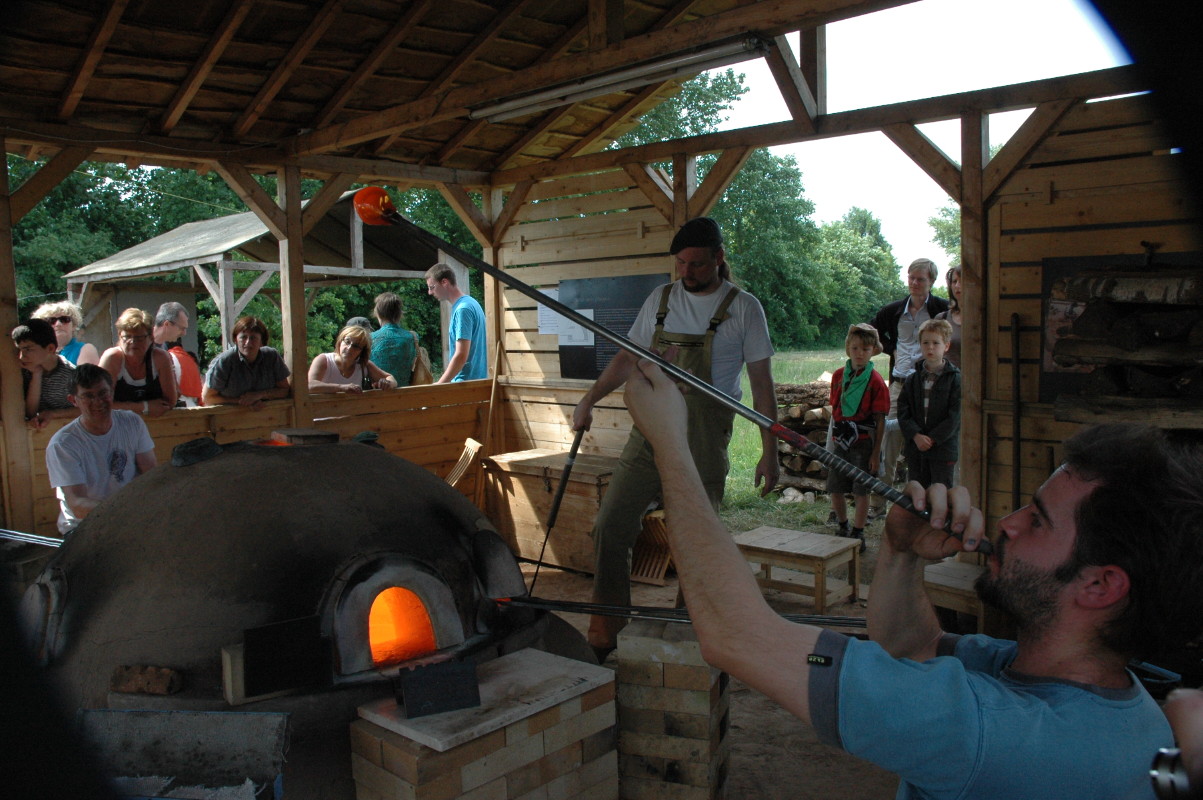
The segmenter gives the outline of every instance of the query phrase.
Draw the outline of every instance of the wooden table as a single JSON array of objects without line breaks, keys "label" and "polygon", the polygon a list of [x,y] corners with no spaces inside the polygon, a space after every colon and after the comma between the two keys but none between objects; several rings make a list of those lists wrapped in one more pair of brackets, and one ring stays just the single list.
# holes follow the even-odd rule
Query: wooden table
[{"label": "wooden table", "polygon": [[[749,563],[760,566],[756,575],[759,586],[807,595],[814,598],[816,613],[824,613],[828,604],[845,600],[854,601],[858,599],[858,589],[860,577],[859,540],[816,533],[762,526],[750,531],[733,535],[735,542]],[[777,567],[809,575],[809,580],[783,580],[772,576],[772,567]],[[848,572],[846,583],[827,576],[828,571],[846,565]]]},{"label": "wooden table", "polygon": [[977,618],[977,632],[982,633],[997,633],[994,627],[996,614],[992,615],[977,595],[974,583],[987,567],[973,563],[961,561],[953,557],[926,566],[924,573],[924,586],[930,601],[935,606],[973,615]]}]

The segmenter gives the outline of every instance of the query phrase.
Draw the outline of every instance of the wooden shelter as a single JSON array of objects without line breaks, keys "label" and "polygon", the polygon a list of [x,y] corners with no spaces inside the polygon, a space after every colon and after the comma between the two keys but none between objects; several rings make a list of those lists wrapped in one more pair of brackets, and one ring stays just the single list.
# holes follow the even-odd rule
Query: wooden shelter
[{"label": "wooden shelter", "polygon": [[[541,288],[572,279],[665,273],[667,243],[677,224],[710,210],[755,147],[881,130],[961,205],[966,318],[963,480],[984,493],[989,515],[997,517],[1048,473],[1066,436],[1089,418],[1149,418],[1144,401],[1086,402],[1126,391],[1124,385],[1082,382],[1042,361],[1049,319],[1048,296],[1074,303],[1085,269],[1145,274],[1173,283],[1162,263],[1197,267],[1200,241],[1175,141],[1159,119],[1138,71],[1127,67],[835,113],[826,110],[825,25],[904,4],[907,0],[452,0],[196,1],[185,4],[149,0],[41,1],[13,3],[0,34],[0,134],[6,150],[49,161],[21,187],[0,179],[0,324],[16,324],[11,227],[71,170],[85,159],[218,170],[278,240],[286,355],[295,376],[305,372],[305,234],[354,180],[437,187],[481,242],[486,260]],[[377,428],[387,447],[437,471],[447,469],[467,435],[483,438],[489,452],[567,446],[571,410],[589,383],[561,377],[558,343],[538,330],[534,303],[485,279],[494,381],[411,389],[373,398],[310,398],[302,380],[290,398],[259,414],[230,409],[173,412],[150,424],[163,459],[173,444],[201,434],[243,439],[275,427],[326,426],[348,432]],[[787,121],[626,149],[605,149],[645,111],[675,89],[680,72],[743,57],[766,58],[793,118]],[[50,533],[54,516],[41,453],[53,429],[32,433],[23,426],[17,365],[0,359],[6,526]],[[617,396],[599,411],[584,447],[600,455],[616,453],[630,423]],[[995,158],[988,159],[988,116],[1020,107],[1035,111]],[[928,141],[917,124],[958,118],[963,153],[959,165]],[[1156,422],[1201,428],[1197,399],[1159,398]],[[1160,359],[1139,343],[1133,351],[1084,355],[1122,370]],[[252,176],[265,170],[278,174],[280,197],[268,197]],[[324,179],[326,186],[302,207],[300,177]],[[719,156],[703,182],[698,180],[695,161],[703,153]],[[1200,340],[1184,337],[1179,350],[1198,363]]]}]

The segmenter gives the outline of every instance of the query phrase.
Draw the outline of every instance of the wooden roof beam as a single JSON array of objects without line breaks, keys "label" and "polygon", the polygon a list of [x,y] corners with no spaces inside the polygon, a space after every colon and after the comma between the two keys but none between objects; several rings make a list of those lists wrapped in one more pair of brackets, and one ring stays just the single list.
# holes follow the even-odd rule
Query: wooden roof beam
[{"label": "wooden roof beam", "polygon": [[497,215],[492,227],[493,247],[499,247],[501,240],[512,224],[517,213],[521,208],[534,185],[534,181],[525,181],[516,185],[510,193],[500,211]]},{"label": "wooden roof beam", "polygon": [[360,85],[376,72],[392,52],[413,30],[433,4],[433,0],[417,0],[406,11],[380,41],[369,55],[357,68],[351,76],[330,99],[315,119],[317,127],[323,127],[331,123]]},{"label": "wooden roof beam", "polygon": [[112,0],[85,47],[83,56],[64,94],[57,118],[66,121],[72,117],[117,26],[130,0]]},{"label": "wooden roof beam", "polygon": [[238,29],[254,4],[234,0],[230,5],[226,15],[214,33],[166,109],[158,124],[159,131],[164,134],[170,133],[176,125],[217,62],[225,51]]},{"label": "wooden roof beam", "polygon": [[493,224],[473,201],[466,190],[461,186],[453,184],[440,183],[436,186],[444,198],[465,224],[473,235],[483,247],[490,247],[493,240]]},{"label": "wooden roof beam", "polygon": [[50,191],[61,182],[92,153],[92,149],[85,146],[75,146],[62,149],[12,193],[10,202],[11,224],[15,225]]},{"label": "wooden roof beam", "polygon": [[230,187],[261,220],[278,240],[288,239],[285,212],[266,191],[258,183],[250,172],[243,165],[221,162],[217,162],[216,169]]},{"label": "wooden roof beam", "polygon": [[915,126],[908,123],[895,123],[883,127],[882,132],[907,155],[952,198],[960,198],[962,193],[962,175],[960,167],[929,139]]},{"label": "wooden roof beam", "polygon": [[[520,14],[530,0],[510,0],[508,6],[499,10],[489,23],[480,31],[469,45],[461,50],[442,72],[426,86],[418,96],[419,100],[428,97],[444,90],[451,85],[458,74],[473,60],[477,58],[482,50],[494,41],[504,27]],[[383,139],[374,149],[375,154],[381,154],[392,148],[398,134],[393,134]]]},{"label": "wooden roof beam", "polygon": [[672,187],[663,180],[662,176],[649,165],[637,163],[622,164],[623,169],[653,206],[670,224],[674,222],[673,192]]},{"label": "wooden roof beam", "polygon": [[1064,116],[1079,101],[1073,100],[1060,100],[1042,103],[1037,107],[986,166],[983,177],[983,200],[988,203],[1003,182],[1011,176],[1016,168],[1049,134]]},{"label": "wooden roof beam", "polygon": [[308,26],[267,80],[242,114],[232,125],[233,138],[240,139],[247,134],[321,37],[335,20],[346,0],[327,0],[322,8],[316,13]]},{"label": "wooden roof beam", "polygon": [[818,114],[818,106],[815,96],[794,55],[785,35],[773,37],[773,44],[765,58],[783,99],[793,119],[800,127],[814,131],[814,119]]},{"label": "wooden roof beam", "polygon": [[671,159],[674,153],[686,151],[698,154],[723,150],[736,146],[766,147],[875,131],[892,124],[932,122],[961,117],[968,109],[991,113],[1027,107],[1054,100],[1096,98],[1143,91],[1148,88],[1132,65],[1067,76],[824,115],[817,118],[814,133],[806,133],[791,121],[707,134],[617,150],[611,150],[494,172],[492,176],[492,185],[505,186],[520,180],[541,180],[561,175],[571,175],[617,168],[628,162],[649,163]]},{"label": "wooden roof beam", "polygon": [[597,50],[621,42],[624,37],[624,0],[588,0],[587,14],[589,33],[589,50]]},{"label": "wooden roof beam", "polygon": [[471,108],[501,99],[592,76],[724,40],[753,31],[764,36],[772,36],[913,2],[915,0],[831,0],[817,11],[813,0],[766,0],[632,38],[598,51],[579,54],[538,64],[500,78],[449,90],[295,137],[284,145],[293,156],[342,148],[425,125],[465,116]]},{"label": "wooden roof beam", "polygon": [[330,177],[316,194],[306,203],[302,213],[302,229],[304,234],[308,235],[314,227],[352,184],[356,182],[358,176],[353,174],[337,174]]},{"label": "wooden roof beam", "polygon": [[689,215],[694,216],[707,215],[713,208],[755,150],[750,147],[734,147],[724,151],[708,172],[704,180],[697,188],[689,204]]}]

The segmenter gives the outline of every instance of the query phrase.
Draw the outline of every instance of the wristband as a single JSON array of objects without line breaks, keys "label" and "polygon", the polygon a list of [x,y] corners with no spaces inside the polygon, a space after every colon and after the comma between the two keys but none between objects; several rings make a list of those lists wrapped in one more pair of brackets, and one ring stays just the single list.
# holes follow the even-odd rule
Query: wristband
[{"label": "wristband", "polygon": [[143,404],[142,413],[143,415],[147,415],[149,410],[149,406],[148,401],[144,401]]}]

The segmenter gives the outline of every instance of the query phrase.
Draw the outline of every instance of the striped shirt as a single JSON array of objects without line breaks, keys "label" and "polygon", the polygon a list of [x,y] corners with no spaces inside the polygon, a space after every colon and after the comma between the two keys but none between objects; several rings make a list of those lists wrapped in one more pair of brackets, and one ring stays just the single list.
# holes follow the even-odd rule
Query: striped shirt
[{"label": "striped shirt", "polygon": [[[59,354],[57,366],[49,372],[43,371],[39,400],[38,411],[73,408],[67,398],[76,367]],[[32,373],[22,368],[23,388],[23,393],[27,393],[32,379]]]}]

